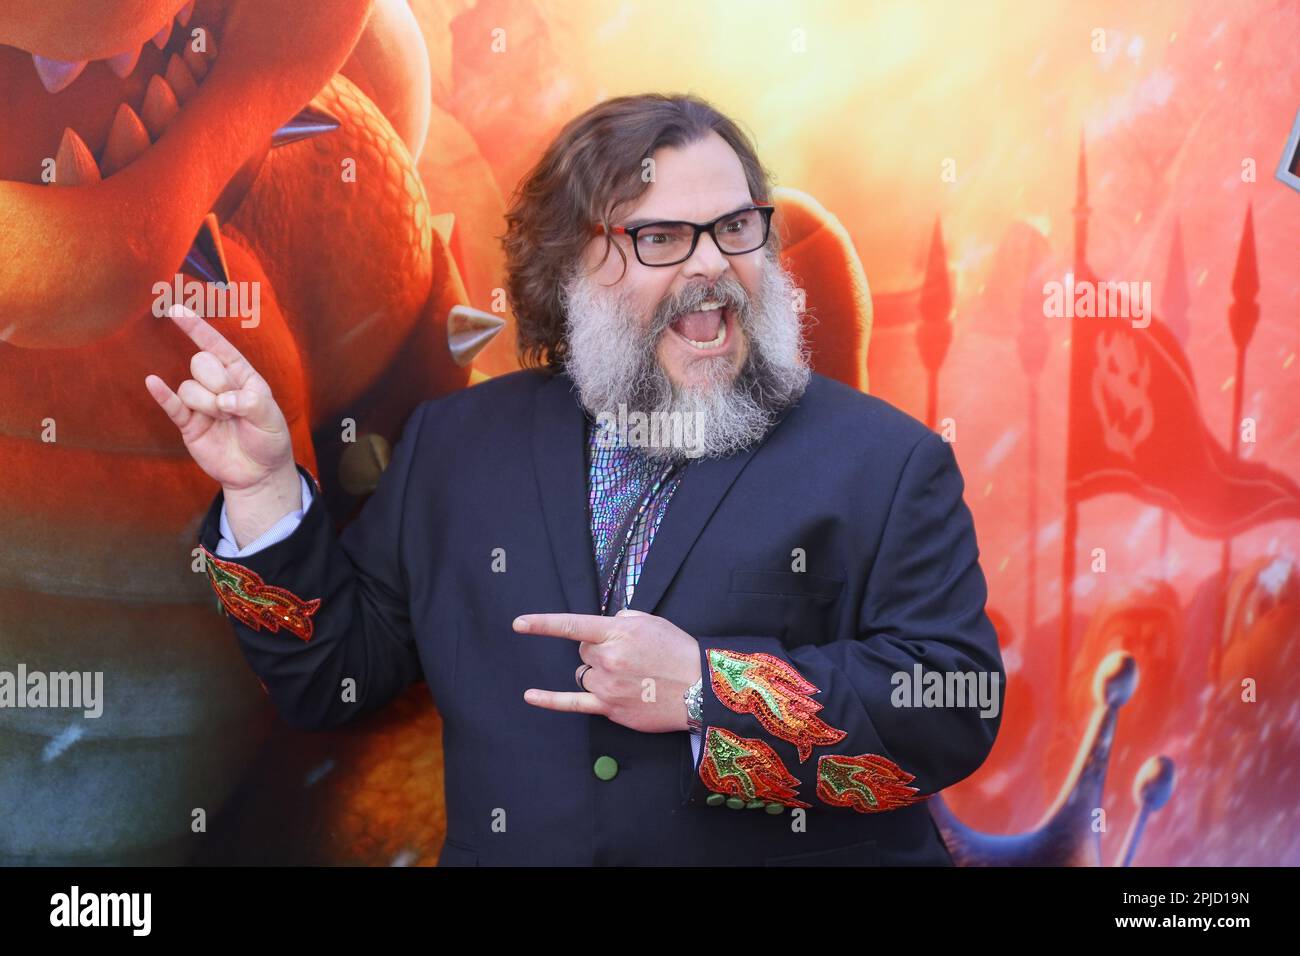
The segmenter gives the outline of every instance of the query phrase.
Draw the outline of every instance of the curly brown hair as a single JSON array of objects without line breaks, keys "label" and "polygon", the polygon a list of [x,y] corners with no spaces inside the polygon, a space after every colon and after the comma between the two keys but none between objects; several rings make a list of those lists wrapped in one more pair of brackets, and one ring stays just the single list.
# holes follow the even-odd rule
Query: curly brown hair
[{"label": "curly brown hair", "polygon": [[[662,147],[682,148],[715,132],[733,148],[743,166],[752,201],[769,202],[774,180],[758,158],[749,136],[733,121],[704,100],[692,94],[673,95],[652,93],[617,97],[600,102],[567,123],[513,193],[505,217],[508,230],[500,236],[506,256],[508,302],[516,321],[519,364],[555,372],[563,366],[567,345],[560,289],[576,268],[596,221],[608,225],[621,209],[636,201],[650,185],[642,176],[643,162]],[[619,253],[626,271],[627,256],[607,231],[605,257],[611,248]],[[774,257],[779,250],[780,231],[773,227],[767,253]]]}]

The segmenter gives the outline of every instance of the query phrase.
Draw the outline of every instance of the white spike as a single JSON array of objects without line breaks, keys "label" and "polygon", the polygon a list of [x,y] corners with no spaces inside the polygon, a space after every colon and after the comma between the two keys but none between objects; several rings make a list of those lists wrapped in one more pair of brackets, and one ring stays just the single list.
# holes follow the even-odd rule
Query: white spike
[{"label": "white spike", "polygon": [[173,90],[163,77],[154,74],[150,79],[140,113],[141,118],[150,134],[152,139],[156,141],[179,112],[179,105]]},{"label": "white spike", "polygon": [[146,127],[132,108],[126,103],[120,103],[99,163],[102,175],[106,178],[128,165],[150,146],[150,140]]},{"label": "white spike", "polygon": [[178,101],[181,105],[186,104],[198,89],[192,74],[178,54],[171,54],[165,73],[165,78],[175,94]]},{"label": "white spike", "polygon": [[169,20],[153,37],[151,42],[160,50],[165,48],[170,38],[174,21]]},{"label": "white spike", "polygon": [[202,54],[195,52],[191,43],[186,42],[183,46],[181,54],[183,62],[187,67],[196,83],[203,80],[208,71],[207,58]]},{"label": "white spike", "polygon": [[431,226],[434,232],[438,233],[446,246],[451,244],[451,238],[455,220],[455,214],[451,212],[435,214],[431,216]]},{"label": "white spike", "polygon": [[449,349],[455,363],[462,367],[470,365],[475,357],[504,327],[506,323],[503,317],[462,305],[456,305],[451,308],[448,315],[447,332]]},{"label": "white spike", "polygon": [[110,57],[105,61],[114,74],[120,78],[124,79],[131,75],[137,64],[143,48],[137,48],[133,51],[128,50]]},{"label": "white spike", "polygon": [[92,153],[75,131],[71,127],[65,128],[56,157],[56,175],[55,184],[61,186],[77,186],[101,182],[101,173]]},{"label": "white spike", "polygon": [[57,93],[69,86],[82,73],[88,61],[62,61],[33,54],[33,59],[36,70],[43,85],[49,93]]}]

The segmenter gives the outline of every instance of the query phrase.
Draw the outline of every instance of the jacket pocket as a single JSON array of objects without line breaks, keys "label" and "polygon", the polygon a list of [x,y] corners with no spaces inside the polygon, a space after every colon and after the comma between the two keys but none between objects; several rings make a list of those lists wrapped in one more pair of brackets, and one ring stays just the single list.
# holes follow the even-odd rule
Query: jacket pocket
[{"label": "jacket pocket", "polygon": [[830,602],[837,599],[844,586],[843,579],[826,577],[802,572],[758,570],[732,570],[730,589],[731,593],[750,593],[809,598],[813,600]]},{"label": "jacket pocket", "polygon": [[801,854],[766,858],[764,866],[868,866],[877,865],[879,861],[879,853],[877,841],[867,841],[845,846]]}]

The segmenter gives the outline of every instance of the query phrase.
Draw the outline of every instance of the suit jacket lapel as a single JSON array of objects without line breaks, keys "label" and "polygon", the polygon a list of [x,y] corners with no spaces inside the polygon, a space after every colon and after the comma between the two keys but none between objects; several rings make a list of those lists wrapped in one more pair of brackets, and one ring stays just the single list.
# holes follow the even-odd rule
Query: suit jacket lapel
[{"label": "suit jacket lapel", "polygon": [[[543,511],[552,551],[570,613],[599,614],[599,590],[588,516],[585,416],[570,378],[559,372],[541,387],[535,413],[533,454]],[[697,459],[688,463],[654,538],[628,607],[653,614],[690,550],[737,477],[761,447],[763,443],[726,458]],[[797,404],[783,410],[772,429],[776,429]]]},{"label": "suit jacket lapel", "polygon": [[[633,609],[653,614],[693,545],[736,479],[765,442],[726,458],[697,459],[688,463],[655,535],[629,605]],[[783,410],[768,434],[768,438],[795,406]]]},{"label": "suit jacket lapel", "polygon": [[556,374],[540,388],[534,417],[533,458],[548,538],[567,604],[570,613],[599,614],[599,596],[588,514],[585,416],[569,378],[563,374]]},{"label": "suit jacket lapel", "polygon": [[702,459],[688,463],[655,535],[628,607],[652,614],[708,520],[752,455],[752,450],[724,459]]}]

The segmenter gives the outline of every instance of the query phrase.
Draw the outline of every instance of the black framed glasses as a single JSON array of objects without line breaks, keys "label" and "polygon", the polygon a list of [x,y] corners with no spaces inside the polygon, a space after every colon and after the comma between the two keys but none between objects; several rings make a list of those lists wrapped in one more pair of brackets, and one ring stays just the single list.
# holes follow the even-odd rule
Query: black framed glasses
[{"label": "black framed glasses", "polygon": [[[701,233],[709,233],[720,252],[730,256],[745,254],[763,247],[768,241],[772,216],[775,208],[773,204],[760,203],[727,213],[708,223],[697,223],[682,221],[656,221],[630,226],[610,226],[608,232],[629,235],[638,261],[647,266],[670,266],[686,261],[694,253]],[[593,225],[593,234],[604,235],[608,229],[601,222]]]}]

